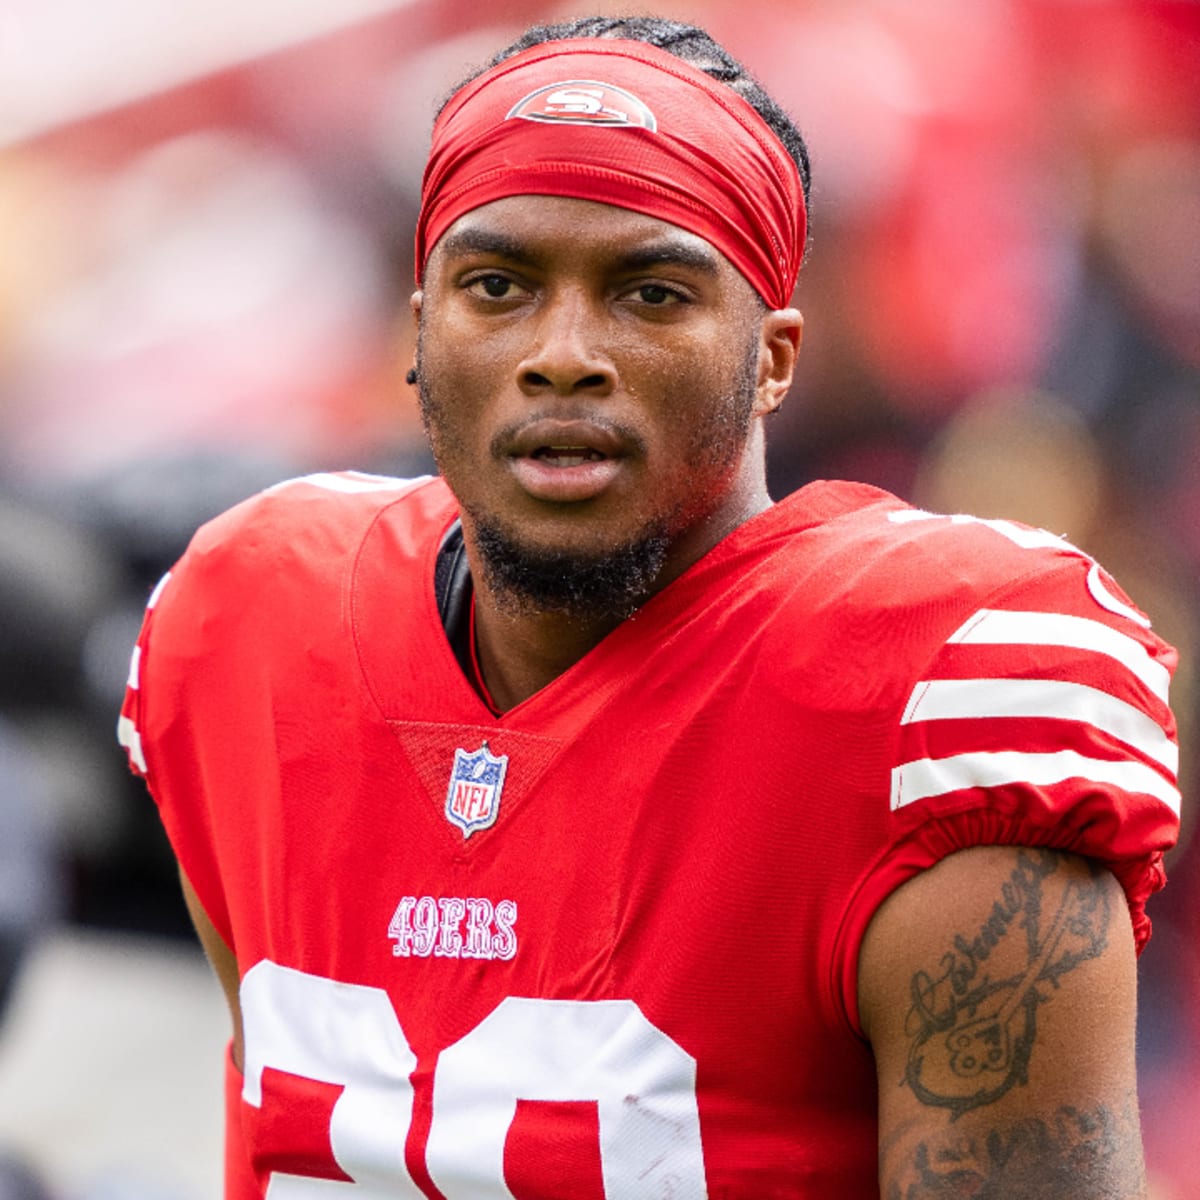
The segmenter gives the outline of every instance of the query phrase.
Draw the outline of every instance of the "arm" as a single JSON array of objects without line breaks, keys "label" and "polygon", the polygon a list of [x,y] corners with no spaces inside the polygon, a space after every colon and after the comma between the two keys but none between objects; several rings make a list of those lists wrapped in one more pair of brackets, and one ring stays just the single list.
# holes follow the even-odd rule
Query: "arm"
[{"label": "arm", "polygon": [[1132,932],[1122,891],[1110,873],[1072,855],[1043,850],[978,846],[955,854],[900,887],[880,908],[867,931],[860,957],[859,1012],[876,1057],[879,1086],[880,1193],[884,1200],[933,1200],[962,1196],[1010,1200],[1145,1200],[1146,1190],[1137,1106],[1134,1049],[1136,982]]},{"label": "arm", "polygon": [[234,1065],[241,1071],[243,1062],[242,1033],[239,993],[239,974],[237,962],[234,954],[210,921],[194,889],[181,869],[180,877],[185,903],[201,944],[222,987],[230,1010],[232,1025],[232,1053]]},{"label": "arm", "polygon": [[235,955],[214,927],[186,875],[180,869],[180,877],[185,901],[200,941],[224,991],[231,1015],[233,1034],[226,1069],[225,1170],[224,1195],[227,1200],[257,1200],[262,1194],[252,1171],[248,1152],[243,1138],[240,1114],[241,1102],[243,1057],[243,1040],[239,990],[239,971]]}]

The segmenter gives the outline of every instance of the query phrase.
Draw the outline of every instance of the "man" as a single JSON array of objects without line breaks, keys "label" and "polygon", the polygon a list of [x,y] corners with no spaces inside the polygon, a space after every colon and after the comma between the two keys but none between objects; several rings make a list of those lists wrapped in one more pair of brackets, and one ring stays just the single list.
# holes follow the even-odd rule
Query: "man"
[{"label": "man", "polygon": [[656,20],[598,20],[534,31],[456,93],[437,119],[417,235],[419,344],[414,376],[441,478],[408,481],[349,474],[312,476],[273,488],[205,528],[150,601],[120,732],[163,812],[198,930],[228,993],[234,1028],[228,1087],[227,1196],[312,1196],[335,1180],[366,1195],[460,1198],[1144,1197],[1133,1056],[1134,962],[1177,823],[1176,746],[1165,691],[1174,656],[1096,563],[1060,539],[1010,523],[931,515],[860,484],[815,484],[774,505],[765,490],[763,423],[790,387],[802,324],[790,300],[803,254],[807,160],[787,119],[701,31]]}]

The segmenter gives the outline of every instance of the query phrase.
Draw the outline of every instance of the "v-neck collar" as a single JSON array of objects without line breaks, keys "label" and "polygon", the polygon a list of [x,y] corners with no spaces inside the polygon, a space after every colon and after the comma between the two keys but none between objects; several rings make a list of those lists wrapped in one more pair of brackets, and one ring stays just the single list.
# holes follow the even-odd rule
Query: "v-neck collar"
[{"label": "v-neck collar", "polygon": [[[385,720],[428,721],[494,728],[537,729],[552,734],[561,722],[577,723],[582,708],[594,714],[608,705],[636,674],[648,646],[664,644],[688,623],[693,606],[710,599],[713,579],[729,572],[729,564],[749,551],[760,552],[778,536],[789,536],[851,506],[844,495],[833,497],[811,485],[764,510],[735,529],[559,676],[528,698],[497,716],[490,711],[463,671],[442,623],[433,582],[438,551],[457,516],[455,501],[442,482],[434,480],[422,490],[422,527],[415,538],[410,508],[403,500],[382,510],[367,533],[357,555],[350,582],[350,606],[353,634],[364,679]],[[797,508],[810,508],[801,518]]]}]

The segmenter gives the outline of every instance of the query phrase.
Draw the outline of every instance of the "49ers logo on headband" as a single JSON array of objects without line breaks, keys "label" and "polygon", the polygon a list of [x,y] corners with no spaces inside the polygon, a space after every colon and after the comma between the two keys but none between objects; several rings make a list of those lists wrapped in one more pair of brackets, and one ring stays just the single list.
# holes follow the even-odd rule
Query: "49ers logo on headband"
[{"label": "49ers logo on headband", "polygon": [[567,80],[540,88],[521,99],[506,115],[506,119],[518,118],[538,122],[600,126],[642,127],[653,132],[656,128],[656,119],[648,106],[628,91],[602,82],[590,80]]}]

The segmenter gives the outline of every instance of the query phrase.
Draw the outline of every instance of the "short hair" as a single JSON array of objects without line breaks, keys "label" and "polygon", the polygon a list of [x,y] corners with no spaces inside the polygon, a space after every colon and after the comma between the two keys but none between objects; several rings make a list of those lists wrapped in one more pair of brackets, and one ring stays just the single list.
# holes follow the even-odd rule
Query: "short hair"
[{"label": "short hair", "polygon": [[[592,16],[561,23],[534,25],[482,67],[460,82],[451,94],[503,61],[527,49],[554,41],[581,38],[606,38],[635,40],[661,49],[692,65],[727,86],[749,103],[777,136],[797,166],[807,208],[810,189],[810,163],[806,143],[795,124],[785,111],[750,74],[747,70],[705,31],[697,26],[653,16]],[[439,108],[449,102],[449,95]]]}]

